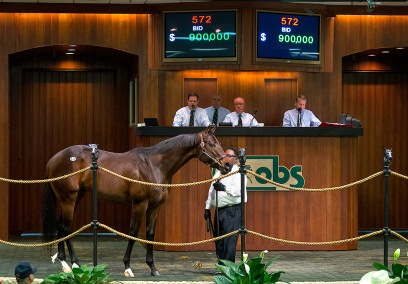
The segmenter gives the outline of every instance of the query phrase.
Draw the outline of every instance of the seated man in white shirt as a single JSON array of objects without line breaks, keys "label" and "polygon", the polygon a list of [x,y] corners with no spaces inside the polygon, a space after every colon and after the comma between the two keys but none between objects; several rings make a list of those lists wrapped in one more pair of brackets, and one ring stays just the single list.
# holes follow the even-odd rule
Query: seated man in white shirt
[{"label": "seated man in white shirt", "polygon": [[204,127],[209,126],[210,122],[208,118],[207,113],[203,108],[198,107],[199,97],[196,93],[192,93],[187,95],[187,106],[180,109],[175,114],[172,126],[197,126]]},{"label": "seated man in white shirt", "polygon": [[208,117],[212,124],[214,124],[218,126],[220,122],[223,122],[226,116],[226,115],[230,113],[230,110],[225,108],[221,106],[221,101],[222,99],[220,95],[217,94],[212,97],[212,106],[205,108],[205,109],[207,113]]},{"label": "seated man in white shirt", "polygon": [[234,105],[235,111],[228,114],[225,118],[223,122],[231,122],[232,126],[245,127],[256,127],[258,126],[258,122],[253,115],[244,112],[245,105],[245,101],[242,97],[238,97],[234,99]]},{"label": "seated man in white shirt", "polygon": [[295,98],[295,108],[287,111],[284,114],[283,123],[283,127],[318,127],[322,122],[314,115],[312,111],[305,109],[307,100],[305,96],[301,95]]}]

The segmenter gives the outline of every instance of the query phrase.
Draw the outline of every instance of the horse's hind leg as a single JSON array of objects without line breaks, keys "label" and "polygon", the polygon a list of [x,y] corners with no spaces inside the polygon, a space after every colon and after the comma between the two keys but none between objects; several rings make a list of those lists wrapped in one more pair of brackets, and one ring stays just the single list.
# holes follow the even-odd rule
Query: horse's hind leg
[{"label": "horse's hind leg", "polygon": [[[71,203],[61,203],[61,207],[62,211],[61,216],[59,220],[58,231],[58,239],[68,236],[70,233],[70,229],[72,222],[74,207],[69,205]],[[60,260],[63,267],[63,271],[69,271],[71,270],[66,262],[66,257],[65,253],[64,242],[58,242],[58,259]],[[65,241],[71,259],[72,267],[79,267],[79,262],[72,244],[71,238]]]},{"label": "horse's hind leg", "polygon": [[77,257],[71,239],[66,240],[66,241],[67,248],[70,255],[72,266],[73,267],[80,267],[79,262]]},{"label": "horse's hind leg", "polygon": [[[58,242],[58,252],[57,256],[60,261],[66,261],[66,256],[65,251],[64,242]],[[57,231],[57,238],[60,239],[64,237],[64,231],[65,231],[63,222],[62,217],[61,215],[58,222]]]},{"label": "horse's hind leg", "polygon": [[[66,272],[70,272],[72,270],[66,262],[66,255],[65,251],[64,242],[58,242],[58,250],[57,257],[58,259],[61,263],[62,267],[62,271]],[[64,224],[62,216],[60,216],[57,228],[57,236],[59,240],[67,235],[68,235],[68,230]]]}]

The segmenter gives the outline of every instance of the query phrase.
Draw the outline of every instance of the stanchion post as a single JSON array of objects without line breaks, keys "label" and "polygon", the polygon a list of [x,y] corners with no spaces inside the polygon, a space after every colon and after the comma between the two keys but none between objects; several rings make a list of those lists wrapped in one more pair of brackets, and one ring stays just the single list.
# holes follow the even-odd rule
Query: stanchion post
[{"label": "stanchion post", "polygon": [[92,165],[91,167],[93,175],[93,222],[92,220],[93,228],[93,265],[96,266],[97,264],[97,230],[99,225],[97,213],[97,178],[98,162],[97,164],[98,156],[98,145],[96,144],[89,144],[92,150],[91,151]]},{"label": "stanchion post", "polygon": [[241,260],[244,261],[245,245],[245,236],[246,232],[245,223],[245,195],[246,187],[245,189],[246,169],[246,152],[245,148],[240,148],[239,151],[239,159],[240,163],[239,172],[241,175],[241,226],[240,230],[241,240]]},{"label": "stanchion post", "polygon": [[388,212],[389,208],[388,203],[388,178],[390,174],[390,165],[392,158],[392,149],[388,149],[384,148],[384,163],[383,167],[384,179],[384,229],[383,227],[384,233],[384,264],[387,268],[388,266],[388,239],[390,228],[389,230],[388,223]]}]

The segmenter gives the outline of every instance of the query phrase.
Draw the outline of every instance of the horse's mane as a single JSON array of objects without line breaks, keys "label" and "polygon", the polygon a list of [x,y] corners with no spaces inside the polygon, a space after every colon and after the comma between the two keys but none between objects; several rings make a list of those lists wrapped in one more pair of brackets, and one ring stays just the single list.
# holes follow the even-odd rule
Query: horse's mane
[{"label": "horse's mane", "polygon": [[139,150],[144,152],[144,154],[149,155],[166,152],[167,151],[173,148],[191,147],[195,147],[196,146],[195,142],[196,136],[198,134],[182,134],[165,140],[158,143],[150,147],[147,147],[139,148]]}]

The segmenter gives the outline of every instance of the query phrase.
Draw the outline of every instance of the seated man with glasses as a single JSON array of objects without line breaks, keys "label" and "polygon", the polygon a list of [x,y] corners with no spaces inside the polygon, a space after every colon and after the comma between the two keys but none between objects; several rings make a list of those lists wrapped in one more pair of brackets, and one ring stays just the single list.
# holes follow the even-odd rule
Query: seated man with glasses
[{"label": "seated man with glasses", "polygon": [[238,97],[234,99],[234,107],[235,111],[228,114],[225,118],[223,122],[230,123],[232,123],[232,126],[245,127],[256,127],[258,126],[258,122],[253,115],[252,115],[248,113],[244,112],[245,106],[245,102],[243,98],[242,97]]}]

